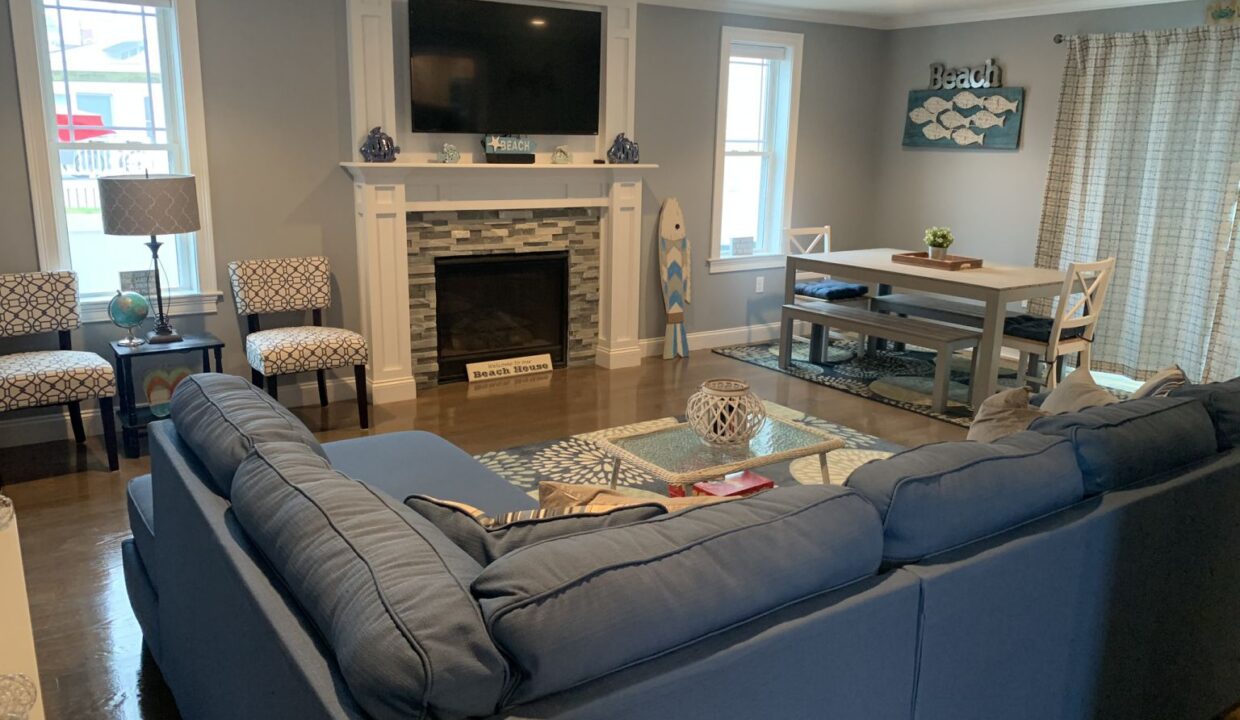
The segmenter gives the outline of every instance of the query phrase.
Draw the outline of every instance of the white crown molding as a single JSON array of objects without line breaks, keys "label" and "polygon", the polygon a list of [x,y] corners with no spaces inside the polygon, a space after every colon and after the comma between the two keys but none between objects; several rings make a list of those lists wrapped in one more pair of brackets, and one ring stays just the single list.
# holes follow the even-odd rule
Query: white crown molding
[{"label": "white crown molding", "polygon": [[641,0],[640,4],[778,19],[875,29],[887,29],[890,25],[888,19],[879,15],[836,11],[768,4],[738,0]]},{"label": "white crown molding", "polygon": [[1012,5],[953,11],[937,11],[908,14],[863,13],[799,7],[742,0],[641,0],[641,4],[770,18],[883,30],[893,30],[987,21],[1125,8],[1146,5],[1168,4],[1180,0],[1062,0],[1047,2],[1033,1]]},{"label": "white crown molding", "polygon": [[1147,5],[1168,4],[1177,0],[1061,0],[1049,2],[1030,2],[1006,6],[957,11],[932,12],[888,17],[886,29],[902,29],[1042,16],[1126,8]]}]

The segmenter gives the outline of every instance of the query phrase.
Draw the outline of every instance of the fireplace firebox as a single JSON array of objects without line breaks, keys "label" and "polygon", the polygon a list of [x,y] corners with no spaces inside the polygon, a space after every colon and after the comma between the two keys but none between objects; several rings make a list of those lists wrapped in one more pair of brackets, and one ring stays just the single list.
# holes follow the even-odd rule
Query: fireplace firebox
[{"label": "fireplace firebox", "polygon": [[435,258],[435,279],[438,362],[438,379],[440,383],[463,380],[466,376],[465,366],[469,363],[548,353],[555,367],[566,366],[569,329],[569,252],[541,252],[446,256]]}]

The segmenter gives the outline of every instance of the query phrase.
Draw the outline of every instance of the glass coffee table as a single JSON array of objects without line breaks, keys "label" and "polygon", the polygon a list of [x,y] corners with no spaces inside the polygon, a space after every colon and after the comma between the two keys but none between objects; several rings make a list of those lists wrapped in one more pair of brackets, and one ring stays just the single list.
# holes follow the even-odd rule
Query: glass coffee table
[{"label": "glass coffee table", "polygon": [[631,435],[599,438],[595,442],[612,460],[611,486],[615,488],[622,463],[629,463],[686,494],[692,484],[703,481],[721,479],[728,474],[782,461],[818,455],[824,484],[830,483],[826,453],[845,446],[845,442],[835,435],[801,424],[768,417],[757,434],[749,443],[735,446],[715,446],[703,442],[687,423]]}]

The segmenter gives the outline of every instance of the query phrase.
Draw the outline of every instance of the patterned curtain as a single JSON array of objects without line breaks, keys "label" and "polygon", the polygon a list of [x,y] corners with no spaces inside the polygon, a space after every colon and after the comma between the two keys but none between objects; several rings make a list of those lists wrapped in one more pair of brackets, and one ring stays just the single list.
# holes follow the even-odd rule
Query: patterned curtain
[{"label": "patterned curtain", "polygon": [[[1117,257],[1117,266],[1095,338],[1093,367],[1140,378],[1176,363],[1197,379],[1226,379],[1240,374],[1240,259],[1235,258],[1237,190],[1240,186],[1240,28],[1201,28],[1184,30],[1070,38],[1036,253],[1038,266],[1065,269],[1070,262]],[[1050,307],[1034,305],[1035,312],[1047,313]]]}]

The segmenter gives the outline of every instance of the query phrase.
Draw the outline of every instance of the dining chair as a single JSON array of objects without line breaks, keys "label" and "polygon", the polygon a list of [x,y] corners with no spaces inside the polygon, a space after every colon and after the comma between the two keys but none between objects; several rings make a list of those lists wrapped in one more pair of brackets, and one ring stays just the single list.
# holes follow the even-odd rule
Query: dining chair
[{"label": "dining chair", "polygon": [[[265,387],[271,397],[278,398],[278,376],[312,371],[316,372],[320,405],[327,406],[326,370],[350,366],[354,368],[358,412],[361,428],[368,428],[366,369],[368,346],[364,337],[358,333],[340,328],[322,327],[322,311],[331,305],[330,267],[326,257],[301,257],[230,262],[228,268],[237,313],[247,317],[246,356],[252,371],[252,382],[259,387]],[[312,326],[285,327],[265,330],[260,329],[259,315],[284,312],[307,312],[312,314]]]},{"label": "dining chair", "polygon": [[58,350],[17,352],[0,356],[0,411],[53,406],[67,406],[74,439],[79,445],[87,441],[80,404],[85,400],[98,400],[109,470],[114,472],[119,468],[113,399],[117,393],[113,367],[97,353],[72,350],[71,332],[79,327],[77,277],[72,271],[6,274],[0,274],[0,337],[14,337],[54,332],[58,334],[59,346]]},{"label": "dining chair", "polygon": [[[1077,367],[1090,369],[1092,344],[1116,262],[1114,257],[1097,262],[1072,263],[1067,270],[1054,316],[1019,315],[1005,320],[1003,345],[1017,350],[1021,353],[1019,369],[1022,381],[1035,386],[1053,389],[1062,377],[1065,357],[1078,354]],[[1039,369],[1042,362],[1048,364],[1045,374]]]},{"label": "dining chair", "polygon": [[[818,301],[835,302],[847,302],[864,298],[870,293],[867,285],[844,282],[816,273],[798,273],[794,289],[796,296]],[[824,253],[831,251],[832,230],[830,225],[785,229],[788,255]],[[826,355],[826,349],[829,339],[822,326],[811,324],[810,362],[822,362]],[[862,337],[860,341],[862,347],[866,346],[866,338]]]}]

